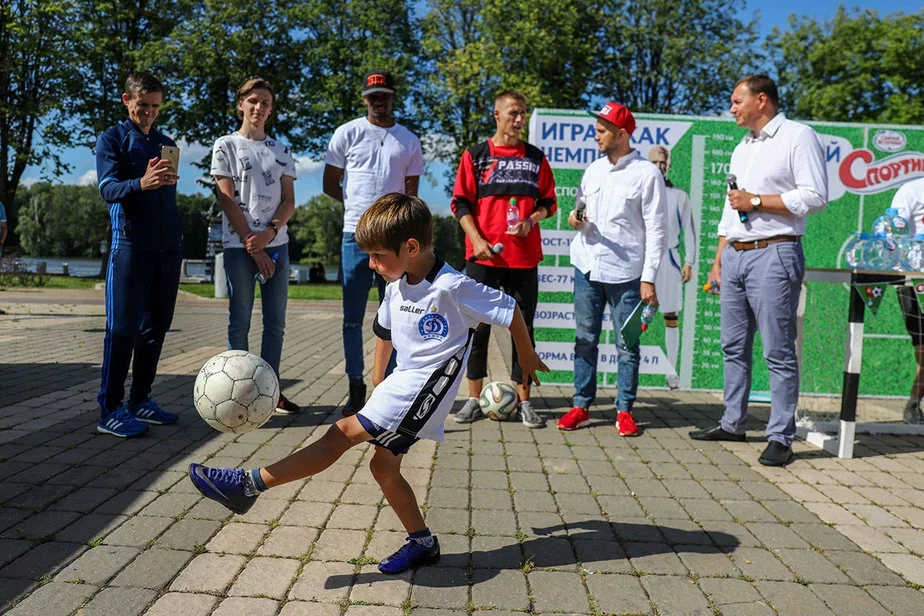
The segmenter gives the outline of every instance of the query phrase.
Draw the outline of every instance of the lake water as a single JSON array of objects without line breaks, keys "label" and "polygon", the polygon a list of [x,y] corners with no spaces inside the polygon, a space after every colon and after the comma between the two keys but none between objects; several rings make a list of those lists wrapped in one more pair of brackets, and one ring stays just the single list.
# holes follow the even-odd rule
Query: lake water
[{"label": "lake water", "polygon": [[[71,277],[94,277],[100,275],[101,259],[76,258],[22,257],[24,264],[31,270],[35,270],[41,262],[45,262],[47,274],[63,274],[65,262]],[[205,263],[201,260],[187,260],[186,275],[193,277],[200,276],[205,276]],[[333,282],[337,280],[337,268],[328,266],[325,270],[326,281]],[[297,271],[308,271],[311,266],[299,264],[291,264],[290,269]]]}]

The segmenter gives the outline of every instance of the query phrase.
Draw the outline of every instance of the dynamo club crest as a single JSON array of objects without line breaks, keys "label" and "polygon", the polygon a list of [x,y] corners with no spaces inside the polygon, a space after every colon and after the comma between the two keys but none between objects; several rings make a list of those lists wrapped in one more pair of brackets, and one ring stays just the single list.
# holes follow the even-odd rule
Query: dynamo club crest
[{"label": "dynamo club crest", "polygon": [[430,339],[442,340],[447,337],[449,330],[448,322],[442,315],[431,312],[422,316],[418,323],[418,329],[419,333],[424,340],[432,340]]}]

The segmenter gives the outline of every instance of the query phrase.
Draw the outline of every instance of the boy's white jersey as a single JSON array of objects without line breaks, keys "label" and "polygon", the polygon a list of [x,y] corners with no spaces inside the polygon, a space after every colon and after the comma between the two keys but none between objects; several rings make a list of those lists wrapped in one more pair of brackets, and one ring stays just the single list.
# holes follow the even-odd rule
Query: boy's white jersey
[{"label": "boy's white jersey", "polygon": [[409,284],[405,276],[387,285],[384,299],[377,313],[374,330],[379,338],[391,339],[396,352],[397,366],[393,373],[375,388],[369,400],[360,413],[380,427],[411,436],[442,441],[444,422],[454,401],[463,377],[471,345],[473,329],[483,322],[508,327],[515,313],[515,303],[512,297],[474,281],[438,259],[428,275],[419,284]]}]

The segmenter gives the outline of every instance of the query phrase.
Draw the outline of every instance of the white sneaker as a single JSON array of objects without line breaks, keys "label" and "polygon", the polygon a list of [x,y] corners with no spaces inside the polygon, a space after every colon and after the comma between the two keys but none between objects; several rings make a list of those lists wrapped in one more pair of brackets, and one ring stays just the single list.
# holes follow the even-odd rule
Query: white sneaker
[{"label": "white sneaker", "polygon": [[679,377],[675,374],[667,374],[666,377],[666,381],[668,386],[670,390],[677,390],[680,388]]},{"label": "white sneaker", "polygon": [[546,421],[535,412],[530,401],[524,401],[519,403],[518,410],[521,421],[527,428],[544,428],[546,425]]},{"label": "white sneaker", "polygon": [[457,410],[453,417],[454,421],[458,423],[470,423],[475,421],[484,417],[484,413],[480,407],[480,403],[478,398],[469,398],[458,411]]},{"label": "white sneaker", "polygon": [[924,417],[922,414],[920,407],[920,402],[909,401],[903,409],[903,419],[905,423],[912,424],[919,424],[924,423]]}]

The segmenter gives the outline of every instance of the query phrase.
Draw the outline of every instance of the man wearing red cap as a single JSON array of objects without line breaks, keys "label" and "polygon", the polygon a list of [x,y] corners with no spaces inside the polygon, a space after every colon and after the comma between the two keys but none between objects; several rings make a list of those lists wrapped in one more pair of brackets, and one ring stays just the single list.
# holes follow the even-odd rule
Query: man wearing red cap
[{"label": "man wearing red cap", "polygon": [[[596,113],[595,138],[602,156],[585,170],[578,191],[575,208],[569,215],[568,223],[579,231],[570,245],[571,262],[574,267],[574,298],[576,329],[573,408],[557,422],[560,430],[573,430],[590,424],[589,407],[596,397],[598,346],[605,306],[609,304],[614,325],[623,324],[641,301],[658,306],[654,282],[666,245],[666,190],[663,176],[659,169],[632,148],[630,138],[635,128],[635,118],[625,106],[609,101]],[[631,413],[637,390],[640,356],[639,343],[626,347],[616,326],[617,368],[616,427],[621,436],[634,436],[639,431]]]},{"label": "man wearing red cap", "polygon": [[[409,130],[396,122],[391,115],[396,93],[391,73],[377,70],[364,75],[361,94],[367,107],[367,115],[343,124],[336,129],[328,147],[323,178],[323,192],[344,205],[344,215],[341,254],[344,357],[349,384],[348,402],[341,411],[346,416],[359,411],[365,403],[366,387],[364,379],[363,340],[362,327],[369,293],[377,274],[369,267],[369,255],[361,250],[355,241],[355,229],[360,216],[381,196],[394,192],[416,196],[423,168],[422,151],[419,139]],[[380,302],[384,294],[384,281],[378,278]]]},{"label": "man wearing red cap", "polygon": [[[541,241],[538,223],[556,212],[554,177],[545,155],[536,147],[521,141],[520,136],[526,121],[526,98],[521,92],[506,90],[497,95],[493,113],[496,124],[495,136],[463,152],[450,206],[466,235],[466,275],[492,288],[501,289],[514,298],[524,316],[531,341],[533,337],[533,321],[538,299],[538,265],[542,258]],[[484,416],[478,403],[482,386],[487,371],[487,354],[491,327],[483,325],[475,330],[467,371],[470,398],[453,416],[457,423],[469,423]],[[515,347],[512,351],[511,379],[517,384],[519,401],[518,412],[523,424],[531,428],[543,428],[546,421],[531,408],[529,382],[522,382],[523,375]]]}]

